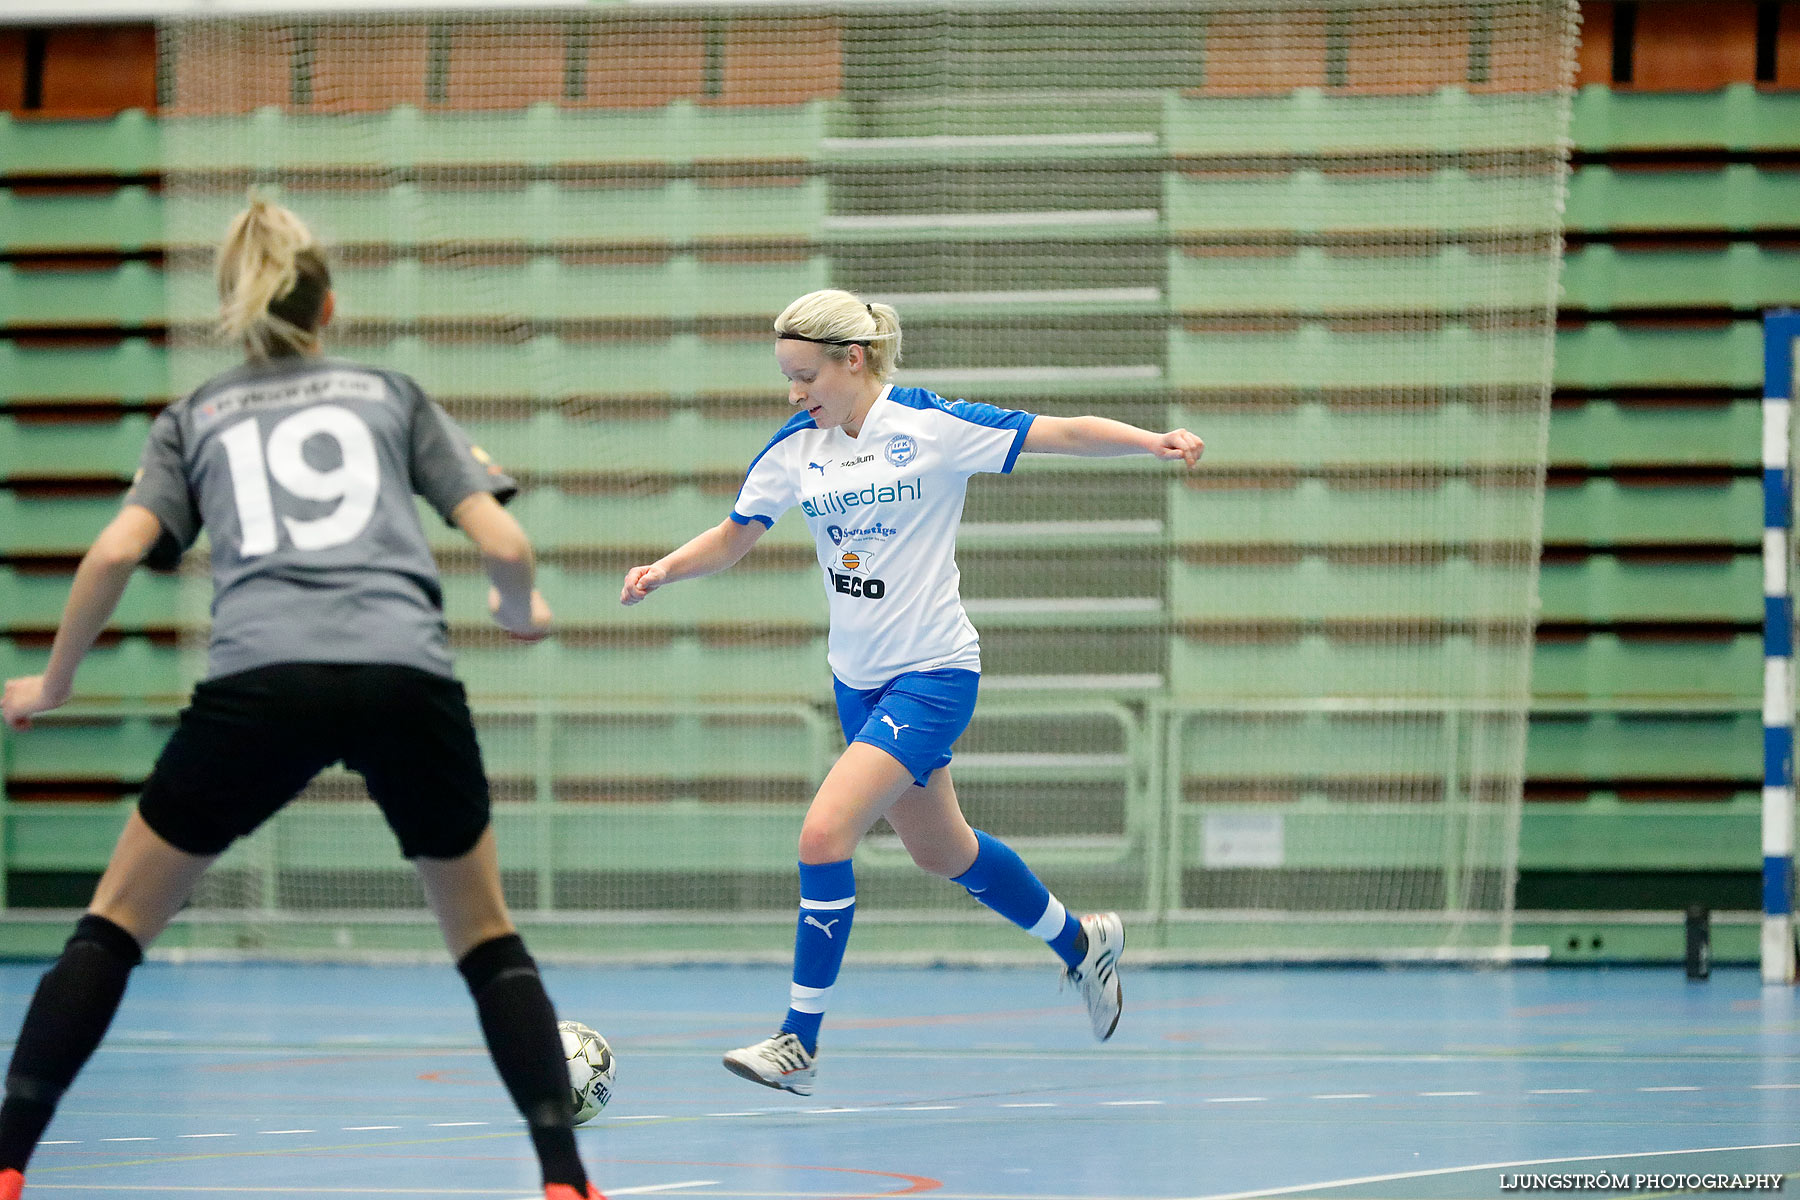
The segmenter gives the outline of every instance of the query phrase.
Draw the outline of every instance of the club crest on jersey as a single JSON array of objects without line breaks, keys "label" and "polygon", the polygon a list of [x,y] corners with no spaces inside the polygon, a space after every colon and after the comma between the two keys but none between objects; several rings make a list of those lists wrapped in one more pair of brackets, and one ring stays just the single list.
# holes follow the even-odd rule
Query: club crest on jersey
[{"label": "club crest on jersey", "polygon": [[896,467],[903,467],[913,460],[917,452],[917,442],[912,436],[905,434],[895,434],[888,439],[884,449],[884,454],[888,462]]}]

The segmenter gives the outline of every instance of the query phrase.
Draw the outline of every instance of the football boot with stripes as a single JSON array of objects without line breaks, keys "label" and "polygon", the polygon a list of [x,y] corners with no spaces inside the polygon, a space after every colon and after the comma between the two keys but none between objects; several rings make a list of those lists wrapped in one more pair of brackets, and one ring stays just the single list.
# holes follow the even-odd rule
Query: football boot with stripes
[{"label": "football boot with stripes", "polygon": [[1102,1041],[1109,1039],[1115,1030],[1122,1011],[1122,988],[1117,971],[1124,944],[1123,922],[1115,912],[1083,915],[1080,922],[1088,946],[1080,964],[1066,970],[1065,980],[1081,994],[1086,1004],[1095,1037]]},{"label": "football boot with stripes", "polygon": [[734,1074],[769,1087],[788,1091],[801,1096],[813,1094],[817,1055],[808,1053],[797,1036],[789,1032],[780,1032],[757,1044],[728,1052],[723,1059],[724,1066]]}]

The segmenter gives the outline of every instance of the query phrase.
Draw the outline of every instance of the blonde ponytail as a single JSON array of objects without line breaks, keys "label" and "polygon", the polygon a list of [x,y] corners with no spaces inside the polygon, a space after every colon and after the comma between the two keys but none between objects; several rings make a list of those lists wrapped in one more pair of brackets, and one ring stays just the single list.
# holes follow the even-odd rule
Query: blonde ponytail
[{"label": "blonde ponytail", "polygon": [[260,361],[283,355],[319,352],[318,323],[330,285],[329,268],[312,234],[292,211],[253,194],[247,208],[234,219],[219,250],[216,271],[220,303],[219,328],[224,336],[244,343],[250,359]]},{"label": "blonde ponytail", "polygon": [[864,345],[869,372],[880,381],[892,375],[900,361],[902,333],[897,312],[890,305],[866,302],[846,290],[828,289],[810,293],[792,302],[777,319],[774,326],[778,338],[792,338],[817,343],[825,357],[841,362],[848,358],[850,345]]}]

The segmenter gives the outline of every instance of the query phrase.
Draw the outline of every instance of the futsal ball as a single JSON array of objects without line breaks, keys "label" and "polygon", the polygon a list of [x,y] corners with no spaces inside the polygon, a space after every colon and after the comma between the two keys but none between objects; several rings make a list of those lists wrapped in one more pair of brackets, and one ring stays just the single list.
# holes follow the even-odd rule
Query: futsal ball
[{"label": "futsal ball", "polygon": [[590,1120],[606,1107],[610,1100],[615,1079],[615,1057],[608,1043],[599,1033],[582,1023],[567,1020],[559,1022],[558,1027],[573,1095],[575,1125]]}]

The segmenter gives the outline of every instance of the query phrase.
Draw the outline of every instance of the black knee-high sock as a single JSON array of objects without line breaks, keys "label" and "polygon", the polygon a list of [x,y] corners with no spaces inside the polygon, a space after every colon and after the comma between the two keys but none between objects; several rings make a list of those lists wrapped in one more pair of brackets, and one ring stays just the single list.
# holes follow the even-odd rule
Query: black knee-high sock
[{"label": "black knee-high sock", "polygon": [[468,952],[457,964],[475,1000],[484,1036],[497,1069],[526,1123],[542,1166],[544,1184],[566,1183],[584,1195],[589,1184],[576,1150],[572,1126],[573,1096],[553,1009],[535,965],[519,935],[511,934],[485,941]]},{"label": "black knee-high sock", "polygon": [[131,970],[142,960],[142,949],[129,932],[105,918],[90,914],[82,917],[57,962],[42,976],[23,1023],[5,1081],[5,1100],[0,1105],[0,1168],[24,1170],[62,1095],[100,1043],[122,999]]}]

